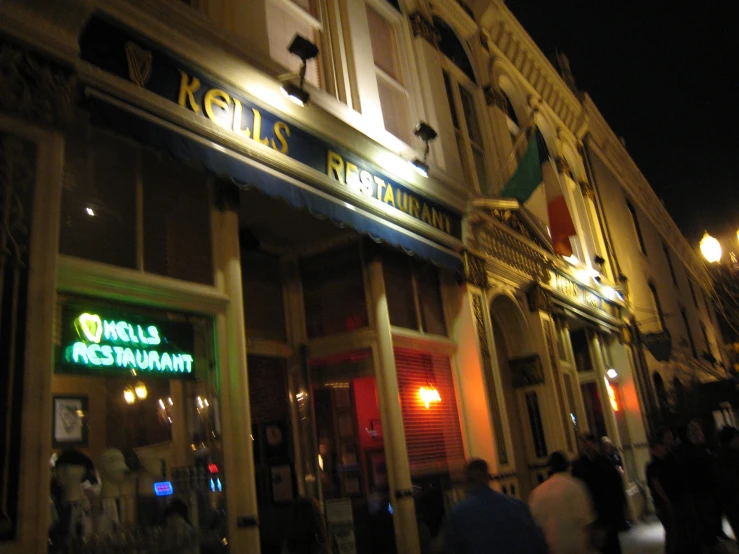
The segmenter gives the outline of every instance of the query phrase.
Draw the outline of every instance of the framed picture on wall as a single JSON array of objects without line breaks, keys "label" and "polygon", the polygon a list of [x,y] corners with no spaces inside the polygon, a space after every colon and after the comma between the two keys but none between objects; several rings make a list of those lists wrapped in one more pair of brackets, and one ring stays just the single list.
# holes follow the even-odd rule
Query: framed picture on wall
[{"label": "framed picture on wall", "polygon": [[53,400],[53,431],[52,444],[54,448],[75,447],[88,447],[88,430],[87,426],[88,408],[88,396],[78,396],[56,395]]},{"label": "framed picture on wall", "polygon": [[263,442],[264,454],[267,461],[287,461],[289,458],[289,438],[287,423],[283,420],[277,421],[265,422],[262,429],[263,435]]},{"label": "framed picture on wall", "polygon": [[292,473],[290,465],[280,465],[270,467],[272,499],[274,503],[284,503],[293,501],[294,494],[292,480]]}]

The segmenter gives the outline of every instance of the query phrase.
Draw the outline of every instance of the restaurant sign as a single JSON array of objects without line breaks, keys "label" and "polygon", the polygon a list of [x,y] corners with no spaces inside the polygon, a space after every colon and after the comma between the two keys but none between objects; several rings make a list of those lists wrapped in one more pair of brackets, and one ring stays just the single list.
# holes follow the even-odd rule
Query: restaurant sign
[{"label": "restaurant sign", "polygon": [[89,305],[64,305],[61,312],[61,343],[58,350],[56,371],[60,373],[138,375],[142,376],[159,375],[169,378],[181,378],[194,377],[193,328],[190,324],[129,312],[121,312]]},{"label": "restaurant sign", "polygon": [[620,309],[618,305],[609,301],[587,288],[561,273],[554,271],[550,271],[550,285],[551,289],[572,300],[577,304],[591,309],[600,311],[616,318],[620,318]]},{"label": "restaurant sign", "polygon": [[461,217],[390,177],[377,167],[346,149],[330,143],[285,118],[278,112],[251,100],[242,92],[207,75],[167,52],[149,40],[97,14],[90,21],[81,35],[80,48],[82,59],[178,105],[189,112],[207,119],[242,140],[255,141],[314,169],[346,187],[355,195],[367,197],[414,218],[450,236],[461,239]]}]

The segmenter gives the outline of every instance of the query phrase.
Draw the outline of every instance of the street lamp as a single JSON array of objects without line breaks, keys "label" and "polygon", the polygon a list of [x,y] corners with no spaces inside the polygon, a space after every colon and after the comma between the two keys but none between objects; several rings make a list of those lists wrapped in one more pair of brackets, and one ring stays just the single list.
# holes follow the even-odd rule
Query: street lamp
[{"label": "street lamp", "polygon": [[700,243],[700,250],[705,259],[710,263],[715,263],[720,261],[722,254],[722,249],[719,241],[705,232],[705,233]]}]

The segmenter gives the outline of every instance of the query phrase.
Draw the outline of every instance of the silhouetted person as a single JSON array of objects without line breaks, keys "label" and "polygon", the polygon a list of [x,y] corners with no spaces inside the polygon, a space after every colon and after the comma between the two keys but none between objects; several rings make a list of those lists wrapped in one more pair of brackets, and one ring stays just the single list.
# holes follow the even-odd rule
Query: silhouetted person
[{"label": "silhouetted person", "polygon": [[560,452],[553,452],[548,461],[550,477],[533,491],[529,498],[529,505],[534,519],[543,531],[551,554],[586,554],[590,553],[591,537],[591,525],[597,520],[587,488],[583,482],[569,474],[569,460]]},{"label": "silhouetted person", "polygon": [[604,534],[603,544],[600,551],[605,554],[621,554],[621,547],[618,533],[623,523],[626,501],[621,476],[613,462],[600,452],[598,441],[594,435],[588,434],[581,439],[581,457],[573,464],[572,475],[584,481],[590,493],[597,516],[597,524],[602,530]]},{"label": "silhouetted person", "polygon": [[667,447],[663,435],[654,440],[651,446],[652,459],[646,469],[647,482],[655,508],[656,514],[665,529],[665,554],[674,554],[676,545],[676,533],[673,510],[673,505],[676,498],[677,476],[677,469],[675,460],[673,455]]},{"label": "silhouetted person", "polygon": [[491,489],[489,485],[492,477],[489,473],[487,461],[476,459],[470,461],[466,469],[466,475],[468,486],[467,497],[452,510],[446,525],[444,547],[447,554],[488,554],[492,552],[499,554],[546,554],[547,548],[542,532],[536,524],[526,504],[519,500],[502,494]]},{"label": "silhouetted person", "polygon": [[165,512],[164,537],[164,551],[168,554],[199,554],[199,540],[197,531],[192,525],[189,520],[188,513],[188,506],[183,500],[175,498],[169,504]]},{"label": "silhouetted person", "polygon": [[735,538],[739,539],[739,430],[733,427],[723,427],[718,434],[720,449],[716,461],[716,475],[718,487],[720,505],[723,512],[731,525]]}]

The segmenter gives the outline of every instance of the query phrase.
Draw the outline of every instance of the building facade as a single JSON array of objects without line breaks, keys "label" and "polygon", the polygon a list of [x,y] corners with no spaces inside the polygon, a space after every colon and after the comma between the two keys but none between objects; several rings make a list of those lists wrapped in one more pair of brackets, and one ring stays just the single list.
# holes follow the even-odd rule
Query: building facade
[{"label": "building facade", "polygon": [[[593,132],[591,106],[571,90],[501,1],[434,4],[385,0],[170,1],[6,2],[0,9],[0,128],[3,200],[2,349],[7,402],[3,411],[1,552],[75,551],[82,543],[155,542],[165,506],[173,497],[185,501],[205,552],[278,552],[296,499],[314,498],[335,544],[344,552],[423,552],[431,546],[447,511],[461,495],[461,468],[469,457],[488,460],[498,489],[523,499],[546,475],[545,460],[554,449],[576,457],[580,432],[608,437],[625,452],[627,483],[644,479],[649,384],[640,377],[641,351],[633,347],[633,301],[620,278],[629,251],[615,238],[603,198],[630,188],[601,174],[588,149],[610,133],[604,122]],[[542,182],[523,204],[501,194],[535,136],[548,154]],[[549,203],[552,190],[562,199],[575,229],[564,237],[567,257],[553,245]],[[420,120],[435,130],[426,150],[414,129]],[[319,47],[316,53],[291,47],[296,33]],[[287,101],[280,88],[299,90],[304,106]],[[419,160],[429,168],[425,177],[407,163]]]}]

